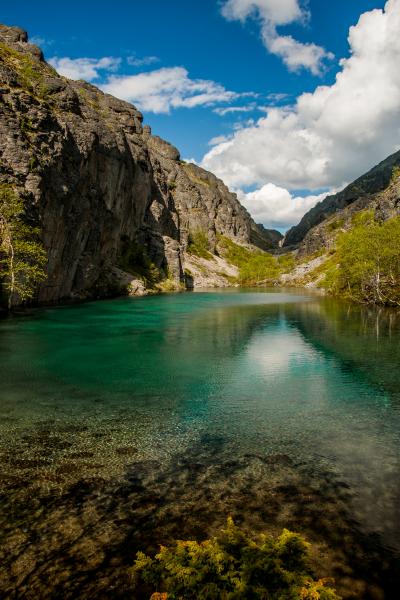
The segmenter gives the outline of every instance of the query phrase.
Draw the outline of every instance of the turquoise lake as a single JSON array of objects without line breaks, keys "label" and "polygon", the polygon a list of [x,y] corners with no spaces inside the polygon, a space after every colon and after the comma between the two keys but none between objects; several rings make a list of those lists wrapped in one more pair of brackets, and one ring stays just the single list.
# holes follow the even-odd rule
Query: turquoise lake
[{"label": "turquoise lake", "polygon": [[0,320],[0,528],[1,532],[0,591],[1,598],[132,598],[127,570],[138,549],[152,550],[174,538],[209,537],[231,514],[238,523],[257,531],[279,532],[284,526],[304,533],[314,545],[318,575],[333,575],[344,598],[399,598],[400,573],[400,312],[354,306],[299,291],[232,290],[120,299],[36,310],[17,318]]}]

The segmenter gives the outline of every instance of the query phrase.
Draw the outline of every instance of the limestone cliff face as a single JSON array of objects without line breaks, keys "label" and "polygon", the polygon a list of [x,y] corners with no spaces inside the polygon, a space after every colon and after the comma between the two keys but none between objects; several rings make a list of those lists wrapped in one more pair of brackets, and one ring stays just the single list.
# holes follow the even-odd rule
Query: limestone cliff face
[{"label": "limestone cliff face", "polygon": [[55,302],[63,299],[104,296],[117,291],[133,277],[122,268],[128,255],[143,253],[163,272],[178,282],[184,280],[185,256],[190,234],[200,230],[206,234],[212,250],[218,233],[245,244],[256,242],[259,246],[272,247],[276,241],[259,229],[235,197],[218,178],[194,165],[183,163],[176,148],[152,134],[150,128],[142,125],[142,115],[134,106],[104,93],[88,83],[71,81],[58,75],[44,60],[40,49],[28,43],[26,31],[0,25],[0,171],[2,183],[12,185],[24,199],[29,220],[40,226],[48,257],[47,280],[38,291],[38,302]]}]

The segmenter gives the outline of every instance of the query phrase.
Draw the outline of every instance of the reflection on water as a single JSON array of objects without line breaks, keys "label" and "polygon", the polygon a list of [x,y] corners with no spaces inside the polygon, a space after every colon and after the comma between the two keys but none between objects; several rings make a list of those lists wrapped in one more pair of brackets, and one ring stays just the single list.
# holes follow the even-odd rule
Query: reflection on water
[{"label": "reflection on water", "polygon": [[208,536],[231,514],[240,522],[255,529],[276,531],[284,525],[302,531],[316,544],[319,575],[334,574],[345,598],[397,598],[400,543],[399,474],[400,438],[400,321],[396,313],[351,307],[325,299],[280,293],[226,292],[174,295],[140,299],[126,299],[38,311],[28,317],[3,321],[0,325],[0,461],[1,547],[5,555],[0,563],[0,594],[4,597],[132,597],[131,583],[125,572],[137,548],[152,548],[175,537]]}]

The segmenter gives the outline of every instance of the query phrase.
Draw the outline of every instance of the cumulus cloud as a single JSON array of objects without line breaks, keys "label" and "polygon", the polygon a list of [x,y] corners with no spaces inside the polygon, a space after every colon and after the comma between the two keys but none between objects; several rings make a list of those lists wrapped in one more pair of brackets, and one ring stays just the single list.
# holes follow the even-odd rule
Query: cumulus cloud
[{"label": "cumulus cloud", "polygon": [[182,67],[174,67],[170,68],[163,68],[140,74],[123,76],[124,75],[111,76],[106,84],[99,87],[104,91],[125,100],[132,102],[144,111],[156,113],[169,113],[171,109],[183,107],[190,108],[201,106],[211,106],[223,102],[230,102],[240,97],[240,94],[227,90],[221,85],[213,81],[200,79],[191,79],[186,69]]},{"label": "cumulus cloud", "polygon": [[68,78],[76,80],[82,79],[88,81],[92,81],[98,79],[102,72],[116,71],[121,63],[121,59],[114,57],[105,57],[97,59],[91,58],[80,58],[72,59],[68,57],[58,57],[56,56],[49,59],[49,63],[62,75]]},{"label": "cumulus cloud", "polygon": [[293,106],[272,108],[254,124],[236,131],[231,139],[213,147],[203,158],[202,166],[214,172],[233,188],[269,183],[290,189],[318,189],[340,186],[343,181],[350,181],[384,158],[398,147],[400,136],[400,0],[388,0],[383,10],[377,9],[363,14],[349,33],[350,57],[341,61],[341,68],[332,86],[318,86],[314,92],[301,94]]},{"label": "cumulus cloud", "polygon": [[304,68],[309,70],[315,75],[320,75],[323,71],[327,62],[333,59],[334,55],[323,48],[313,43],[303,43],[296,40],[291,36],[283,36],[278,33],[277,27],[297,22],[306,21],[309,17],[309,13],[300,6],[299,0],[227,0],[222,7],[222,15],[229,20],[238,20],[244,23],[248,17],[257,18],[261,24],[261,36],[264,44],[269,52],[280,57],[289,70],[296,72]]},{"label": "cumulus cloud", "polygon": [[227,0],[222,7],[222,15],[229,20],[239,20],[243,22],[250,16],[259,14],[264,21],[273,23],[275,26],[280,25],[285,25],[303,19],[306,15],[300,6],[298,0]]},{"label": "cumulus cloud", "polygon": [[208,144],[209,146],[213,146],[229,140],[231,136],[223,135],[218,135],[220,136],[216,136],[209,140]]},{"label": "cumulus cloud", "polygon": [[[309,195],[304,197],[291,194],[287,189],[268,183],[257,190],[246,194],[242,191],[238,191],[238,198],[251,214],[255,221],[264,224],[269,227],[286,229],[298,222],[306,212],[327,196],[328,192],[315,195]],[[335,193],[339,190],[330,190],[329,193]]]}]

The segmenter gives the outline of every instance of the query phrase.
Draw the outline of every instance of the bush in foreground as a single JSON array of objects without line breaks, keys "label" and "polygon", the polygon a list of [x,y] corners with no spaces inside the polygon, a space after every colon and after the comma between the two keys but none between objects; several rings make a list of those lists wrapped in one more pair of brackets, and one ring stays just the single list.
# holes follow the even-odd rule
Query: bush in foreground
[{"label": "bush in foreground", "polygon": [[177,541],[170,547],[161,546],[160,551],[153,559],[139,551],[132,572],[137,587],[152,594],[152,599],[185,600],[197,599],[234,600],[266,599],[271,600],[338,600],[339,597],[330,585],[330,580],[313,580],[309,563],[309,545],[300,535],[286,530],[276,539],[266,535],[261,535],[256,538],[251,537],[237,527],[229,517],[226,528],[217,536],[203,542],[189,541]]}]

